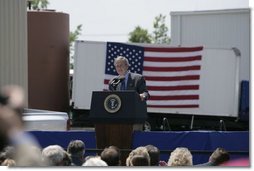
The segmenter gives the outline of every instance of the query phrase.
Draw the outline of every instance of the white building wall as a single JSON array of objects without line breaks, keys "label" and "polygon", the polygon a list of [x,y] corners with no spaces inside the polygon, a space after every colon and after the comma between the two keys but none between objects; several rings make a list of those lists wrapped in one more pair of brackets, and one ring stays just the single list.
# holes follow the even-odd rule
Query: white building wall
[{"label": "white building wall", "polygon": [[26,0],[0,0],[0,87],[6,85],[13,84],[21,86],[25,91],[27,96],[28,82],[28,64],[27,59],[28,61],[27,54],[27,19]]},{"label": "white building wall", "polygon": [[231,10],[224,10],[206,11],[184,12],[171,12],[171,25],[172,27],[171,32],[172,40],[171,44],[174,46],[183,46],[202,45],[208,48],[219,48],[226,49],[230,48],[235,47],[239,49],[241,53],[240,66],[240,80],[250,80],[250,9],[235,9]]}]

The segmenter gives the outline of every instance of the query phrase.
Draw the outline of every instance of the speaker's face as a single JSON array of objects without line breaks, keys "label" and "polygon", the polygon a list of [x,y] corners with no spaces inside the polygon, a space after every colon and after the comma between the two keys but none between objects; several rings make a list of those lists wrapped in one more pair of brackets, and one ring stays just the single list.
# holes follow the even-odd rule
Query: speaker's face
[{"label": "speaker's face", "polygon": [[116,70],[119,75],[124,76],[128,70],[128,66],[124,61],[120,60],[118,60],[117,62],[116,60],[115,66]]}]

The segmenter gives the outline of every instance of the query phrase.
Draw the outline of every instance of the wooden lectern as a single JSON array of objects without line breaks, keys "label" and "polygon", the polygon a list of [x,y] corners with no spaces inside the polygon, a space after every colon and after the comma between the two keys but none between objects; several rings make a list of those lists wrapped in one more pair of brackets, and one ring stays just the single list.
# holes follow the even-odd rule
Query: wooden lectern
[{"label": "wooden lectern", "polygon": [[[106,91],[94,91],[92,95],[92,99],[90,112],[89,119],[95,124],[96,138],[96,144],[98,149],[104,149],[104,148],[112,145],[116,146],[121,149],[132,149],[132,134],[135,129],[137,125],[143,125],[143,124],[147,118],[147,111],[146,102],[141,100],[138,94],[134,91],[116,91],[112,92]],[[121,151],[121,155],[122,165],[124,165],[129,153],[128,151]]]}]

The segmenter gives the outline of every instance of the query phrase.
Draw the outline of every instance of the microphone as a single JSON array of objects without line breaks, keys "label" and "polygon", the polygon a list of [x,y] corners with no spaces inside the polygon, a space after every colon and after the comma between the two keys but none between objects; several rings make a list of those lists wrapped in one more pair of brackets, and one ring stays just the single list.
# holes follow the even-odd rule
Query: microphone
[{"label": "microphone", "polygon": [[120,76],[118,77],[113,79],[111,83],[111,84],[114,89],[115,91],[117,86],[117,85],[122,82],[125,78],[124,76]]}]

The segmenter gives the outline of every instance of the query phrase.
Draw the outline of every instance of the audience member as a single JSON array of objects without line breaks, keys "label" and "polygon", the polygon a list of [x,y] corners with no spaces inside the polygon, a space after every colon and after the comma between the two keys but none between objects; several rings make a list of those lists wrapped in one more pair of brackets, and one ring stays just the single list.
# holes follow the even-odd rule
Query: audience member
[{"label": "audience member", "polygon": [[88,158],[82,166],[108,166],[106,162],[102,160],[101,159],[99,156],[96,156]]},{"label": "audience member", "polygon": [[112,148],[116,150],[118,152],[119,156],[120,159],[121,157],[121,150],[116,146],[112,145],[107,148]]},{"label": "audience member", "polygon": [[137,155],[141,155],[145,157],[146,158],[147,158],[149,166],[150,164],[150,157],[148,152],[146,148],[141,146],[142,147],[138,147],[130,152],[129,155],[126,160],[126,166],[132,166],[132,165],[131,161],[134,156]]},{"label": "audience member", "polygon": [[62,147],[58,145],[51,145],[47,147],[42,150],[42,158],[46,165],[51,166],[64,166],[64,158],[65,156],[64,151]]},{"label": "audience member", "polygon": [[64,166],[72,166],[72,162],[70,154],[68,152],[64,151],[63,165]]},{"label": "audience member", "polygon": [[81,140],[74,140],[70,142],[67,148],[67,151],[70,155],[72,161],[72,165],[81,166],[84,162],[85,147],[85,143]]},{"label": "audience member", "polygon": [[15,157],[16,151],[15,147],[8,145],[10,146],[6,146],[3,150],[4,153],[5,151],[6,158],[10,159],[14,159]]},{"label": "audience member", "polygon": [[176,148],[173,152],[171,152],[168,162],[168,166],[191,166],[193,165],[192,156],[191,152],[187,149],[189,148],[181,147]]},{"label": "audience member", "polygon": [[1,166],[8,166],[9,167],[16,166],[16,164],[15,160],[11,159],[6,159],[2,162]]},{"label": "audience member", "polygon": [[225,162],[230,160],[230,156],[228,152],[223,148],[217,148],[212,154],[209,158],[209,161],[215,165],[219,165]]},{"label": "audience member", "polygon": [[130,166],[150,166],[149,160],[150,159],[146,157],[143,155],[137,154],[133,156],[130,161]]},{"label": "audience member", "polygon": [[41,166],[45,166],[45,163],[43,163],[42,156],[41,148],[37,147],[39,146],[35,146],[31,145],[33,146],[25,146],[22,148],[18,148],[17,154],[15,155],[15,159],[17,166],[26,167],[32,167]]},{"label": "audience member", "polygon": [[210,155],[209,160],[207,163],[199,164],[195,166],[216,166],[220,165],[225,162],[228,161],[229,161],[230,157],[229,153],[223,148],[218,148]]},{"label": "audience member", "polygon": [[2,149],[6,146],[10,145],[14,147],[15,147],[15,157],[16,165],[19,166],[19,161],[18,157],[22,157],[19,159],[23,159],[25,154],[26,159],[29,160],[29,158],[32,162],[34,156],[31,152],[30,148],[31,146],[35,146],[40,147],[36,139],[28,133],[23,130],[23,124],[22,115],[25,102],[25,98],[24,93],[21,87],[12,85],[8,86],[6,86],[2,88],[0,93],[2,97],[0,101],[0,141],[1,139],[0,148]]},{"label": "audience member", "polygon": [[108,166],[119,166],[121,165],[120,154],[118,150],[117,150],[115,146],[113,148],[112,146],[107,148],[106,148],[102,151],[100,155],[102,160],[106,162]]},{"label": "audience member", "polygon": [[13,111],[9,108],[6,106],[0,106],[0,151],[2,151],[6,146],[11,145],[11,137],[13,132],[18,129],[21,129],[21,124],[14,111]]},{"label": "audience member", "polygon": [[4,160],[8,158],[6,158],[6,153],[4,152],[0,152],[0,166]]},{"label": "audience member", "polygon": [[160,156],[160,151],[156,146],[152,145],[146,145],[145,147],[147,150],[149,154],[150,158],[150,165],[153,166],[159,166]]}]

